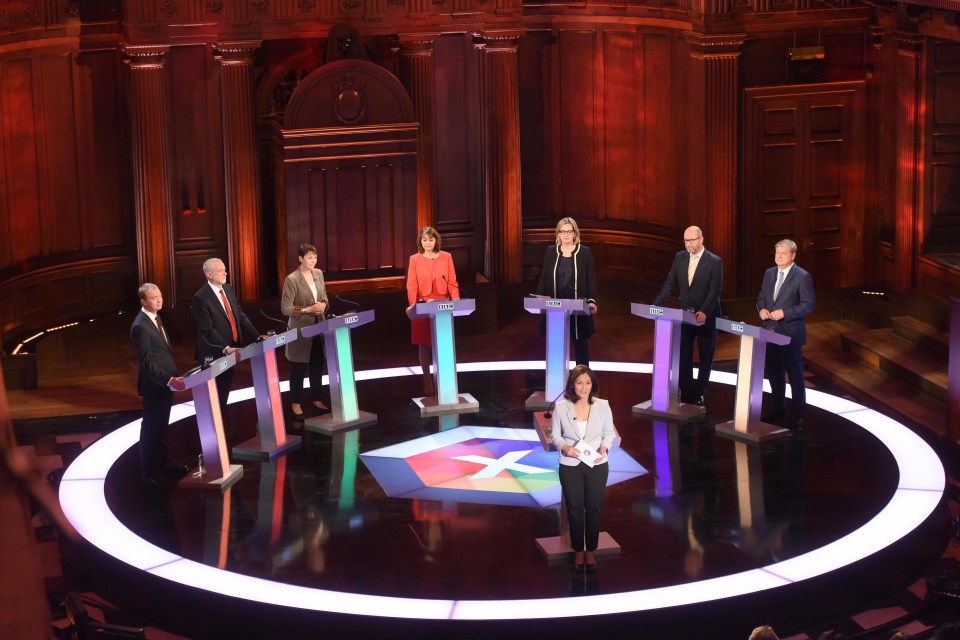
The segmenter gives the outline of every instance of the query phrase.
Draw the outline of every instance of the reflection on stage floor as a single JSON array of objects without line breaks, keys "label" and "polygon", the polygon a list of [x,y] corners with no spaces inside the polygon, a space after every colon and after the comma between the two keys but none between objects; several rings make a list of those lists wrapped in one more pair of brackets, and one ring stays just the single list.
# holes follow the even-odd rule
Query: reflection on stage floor
[{"label": "reflection on stage floor", "polygon": [[[808,406],[805,430],[759,446],[717,436],[713,427],[733,415],[733,386],[713,382],[707,397],[708,414],[700,421],[680,426],[634,416],[630,408],[649,395],[650,375],[625,371],[599,371],[600,395],[610,401],[622,443],[614,456],[602,514],[602,529],[619,544],[619,553],[602,556],[596,574],[575,574],[568,560],[549,561],[535,544],[539,538],[563,535],[555,452],[544,452],[523,401],[543,382],[542,370],[499,370],[460,372],[460,387],[479,400],[479,412],[425,417],[411,400],[420,387],[419,375],[358,381],[361,409],[377,414],[377,424],[327,435],[311,432],[286,414],[288,432],[303,437],[302,447],[269,462],[244,462],[243,477],[227,491],[147,491],[139,484],[136,444],[118,456],[103,484],[107,505],[125,527],[168,555],[141,568],[170,579],[160,567],[178,557],[243,576],[323,591],[435,601],[510,601],[637,592],[636,601],[602,606],[592,602],[585,614],[611,606],[610,611],[652,610],[662,589],[740,575],[776,586],[796,581],[768,568],[827,546],[868,524],[905,490],[895,453],[869,430],[823,408]],[[172,458],[195,462],[199,448],[195,418],[174,421],[168,438]],[[225,420],[231,446],[255,435],[256,411],[252,400],[231,403]],[[725,598],[724,583],[717,583],[717,591],[685,600],[670,590],[663,592],[667,607]],[[941,498],[934,487],[915,485],[933,509]],[[844,599],[827,591],[816,606],[827,607]],[[767,587],[740,586],[728,595],[752,594]],[[768,621],[739,619],[739,629]],[[71,494],[67,470],[65,502],[83,493]],[[535,617],[552,618],[553,605]],[[383,601],[369,612],[383,615]],[[922,553],[938,554],[933,544]]]}]

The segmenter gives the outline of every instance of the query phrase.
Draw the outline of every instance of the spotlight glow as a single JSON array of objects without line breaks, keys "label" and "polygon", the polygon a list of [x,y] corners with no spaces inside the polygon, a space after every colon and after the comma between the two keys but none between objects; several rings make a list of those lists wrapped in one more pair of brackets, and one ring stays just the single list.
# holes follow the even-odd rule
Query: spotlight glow
[{"label": "spotlight glow", "polygon": [[[87,448],[65,472],[60,485],[60,502],[69,520],[89,542],[111,556],[151,574],[192,587],[242,599],[309,610],[391,618],[483,620],[552,618],[581,615],[586,609],[593,614],[636,612],[716,600],[766,590],[829,573],[880,551],[918,527],[937,507],[945,486],[945,470],[934,452],[924,441],[906,427],[881,414],[850,401],[808,389],[808,404],[834,413],[865,429],[889,448],[899,468],[899,486],[888,504],[864,526],[816,550],[767,566],[717,578],[659,588],[577,598],[578,605],[571,606],[571,598],[511,600],[433,600],[364,595],[301,587],[238,574],[187,560],[137,537],[110,511],[103,492],[106,474],[119,457],[139,440],[139,419],[109,434]],[[462,371],[543,370],[545,361],[463,363],[457,369]],[[420,367],[398,367],[357,372],[357,381],[420,374]],[[649,363],[593,362],[594,370],[647,374],[653,370]],[[195,414],[192,402],[173,407],[171,423]],[[736,374],[714,371],[710,377],[713,382],[731,385],[736,383]],[[253,398],[252,388],[231,392],[230,403]]]}]

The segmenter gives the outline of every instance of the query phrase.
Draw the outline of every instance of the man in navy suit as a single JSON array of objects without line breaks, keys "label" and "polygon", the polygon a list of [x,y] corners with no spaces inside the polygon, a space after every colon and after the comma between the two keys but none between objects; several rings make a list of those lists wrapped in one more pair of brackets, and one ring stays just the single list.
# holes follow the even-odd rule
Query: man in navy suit
[{"label": "man in navy suit", "polygon": [[[227,272],[224,264],[219,258],[210,258],[203,263],[203,271],[207,282],[194,295],[192,301],[192,310],[198,331],[196,347],[196,357],[199,364],[203,364],[207,357],[216,358],[235,353],[242,346],[257,340],[259,333],[239,305],[237,298],[231,287],[227,283]],[[225,412],[233,378],[234,370],[230,367],[216,378],[221,415],[225,417]]]},{"label": "man in navy suit", "polygon": [[789,378],[792,394],[792,421],[789,426],[794,429],[802,429],[805,404],[805,393],[802,348],[806,341],[805,317],[815,310],[815,295],[812,279],[809,273],[795,264],[797,245],[792,240],[784,239],[775,245],[775,267],[766,270],[757,302],[757,307],[763,327],[790,337],[790,344],[782,346],[767,343],[765,370],[771,386],[773,407],[763,419],[767,422],[776,423],[785,419],[785,375]]},{"label": "man in navy suit", "polygon": [[150,487],[159,488],[186,474],[188,470],[187,466],[173,464],[167,458],[164,434],[169,421],[174,390],[185,390],[184,379],[178,375],[169,339],[158,314],[163,304],[162,292],[153,283],[145,283],[139,289],[141,311],[136,314],[130,330],[130,338],[137,352],[139,364],[138,390],[143,400],[143,414],[140,432],[140,449],[141,471],[144,484]]},{"label": "man in navy suit", "polygon": [[[700,227],[690,226],[683,232],[685,250],[677,253],[654,305],[661,306],[674,294],[678,295],[681,308],[695,313],[698,325],[682,324],[680,340],[679,387],[682,402],[704,405],[704,396],[711,372],[716,343],[716,317],[722,312],[719,299],[722,286],[723,268],[721,258],[705,249],[703,235]],[[698,379],[694,382],[692,373],[694,341],[698,347],[700,362]]]}]

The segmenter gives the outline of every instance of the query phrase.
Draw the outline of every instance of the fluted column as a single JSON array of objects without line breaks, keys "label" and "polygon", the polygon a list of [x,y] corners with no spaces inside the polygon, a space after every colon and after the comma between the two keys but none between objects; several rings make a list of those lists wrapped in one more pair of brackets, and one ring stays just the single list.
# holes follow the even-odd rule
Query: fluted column
[{"label": "fluted column", "polygon": [[919,195],[922,178],[922,144],[925,134],[925,129],[922,81],[922,69],[925,40],[923,36],[911,33],[897,33],[897,63],[896,161],[897,167],[895,205],[894,286],[898,293],[905,294],[913,283],[916,226],[919,215]]},{"label": "fluted column", "polygon": [[219,66],[223,139],[226,216],[228,236],[228,263],[232,281],[241,300],[254,300],[260,297],[261,230],[260,185],[258,172],[253,87],[253,63],[255,51],[261,45],[260,41],[217,43]]},{"label": "fluted column", "polygon": [[489,248],[489,279],[499,283],[516,283],[520,281],[522,268],[521,249],[522,222],[521,217],[521,185],[518,63],[517,46],[521,31],[488,31],[483,33],[485,44],[481,71],[483,75],[482,92],[485,120],[483,145],[485,164],[485,191],[487,195],[487,241]]},{"label": "fluted column", "polygon": [[434,33],[424,34],[403,34],[396,37],[399,56],[399,79],[410,94],[419,123],[417,159],[417,211],[418,227],[435,226],[436,216],[435,212],[436,186],[434,105],[435,101],[433,43],[440,34]]},{"label": "fluted column", "polygon": [[160,288],[170,306],[174,306],[176,298],[173,257],[171,179],[169,151],[169,85],[166,75],[165,62],[169,46],[141,46],[125,45],[124,51],[130,70],[130,105],[132,132],[131,136],[139,277],[141,282],[152,282]]},{"label": "fluted column", "polygon": [[688,180],[694,192],[690,222],[703,227],[711,249],[725,260],[723,294],[730,297],[736,289],[737,239],[738,134],[739,128],[738,101],[740,89],[739,72],[739,61],[745,36],[738,34],[710,36],[688,33],[684,35],[690,45],[693,89],[692,121],[702,140],[694,139],[694,144],[702,145],[692,157],[701,158]]}]

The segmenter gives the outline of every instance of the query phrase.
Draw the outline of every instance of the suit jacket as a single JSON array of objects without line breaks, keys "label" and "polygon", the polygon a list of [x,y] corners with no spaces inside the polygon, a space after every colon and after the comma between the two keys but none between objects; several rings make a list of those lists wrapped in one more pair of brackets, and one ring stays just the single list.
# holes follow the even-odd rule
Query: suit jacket
[{"label": "suit jacket", "polygon": [[782,308],[785,317],[779,321],[763,321],[763,327],[791,337],[791,345],[802,345],[806,343],[805,317],[815,310],[815,296],[812,278],[809,273],[794,263],[781,286],[775,302],[773,296],[779,269],[776,265],[765,272],[757,302],[757,309],[766,309],[771,312]]},{"label": "suit jacket", "polygon": [[688,269],[691,257],[690,252],[682,251],[677,253],[659,294],[654,302],[656,306],[661,306],[676,293],[679,298],[681,309],[703,311],[710,320],[721,314],[720,295],[722,287],[723,267],[720,257],[705,249],[696,269],[692,283],[688,284]]},{"label": "suit jacket", "polygon": [[[298,269],[285,278],[281,300],[281,313],[288,317],[288,329],[308,327],[325,319],[325,314],[300,314],[296,309],[313,305],[315,301],[306,279]],[[290,362],[305,363],[309,362],[312,340],[301,338],[292,342],[288,342],[285,348],[285,355]],[[321,269],[314,268],[312,273],[317,290],[316,302],[329,303],[325,288],[325,283]]]},{"label": "suit jacket", "polygon": [[[573,252],[574,264],[574,290],[576,299],[585,299],[589,302],[596,303],[597,289],[596,267],[590,249],[582,244],[578,244]],[[536,294],[557,297],[556,271],[562,254],[558,244],[546,248],[544,259]],[[575,330],[573,337],[577,339],[583,339],[591,337],[595,331],[595,327],[593,315],[572,315]],[[545,315],[541,315],[541,332],[545,334]]]},{"label": "suit jacket", "polygon": [[407,274],[407,283],[408,305],[414,305],[418,299],[426,299],[434,288],[441,295],[448,295],[451,300],[459,300],[460,296],[452,255],[441,250],[431,271],[431,261],[418,252],[410,257]]},{"label": "suit jacket", "polygon": [[137,353],[139,362],[138,391],[142,396],[161,390],[168,390],[167,384],[172,377],[176,377],[178,373],[172,352],[156,324],[142,310],[136,314],[130,330],[130,339]]},{"label": "suit jacket", "polygon": [[234,292],[228,284],[223,284],[223,290],[234,316],[238,331],[238,341],[233,341],[229,320],[218,296],[206,282],[194,295],[192,301],[192,310],[198,331],[196,350],[197,363],[202,363],[207,355],[217,359],[224,355],[223,347],[238,347],[256,340],[259,334],[240,306]]},{"label": "suit jacket", "polygon": [[[613,423],[612,414],[608,401],[598,398],[594,398],[587,422],[584,440],[595,451],[604,446],[609,450],[612,446],[617,433]],[[559,451],[563,445],[575,445],[580,439],[575,424],[575,419],[573,403],[565,399],[561,399],[556,404],[553,411],[552,424],[552,439],[554,445]],[[580,464],[580,459],[564,456],[561,452],[559,460],[561,464],[573,466]]]}]

